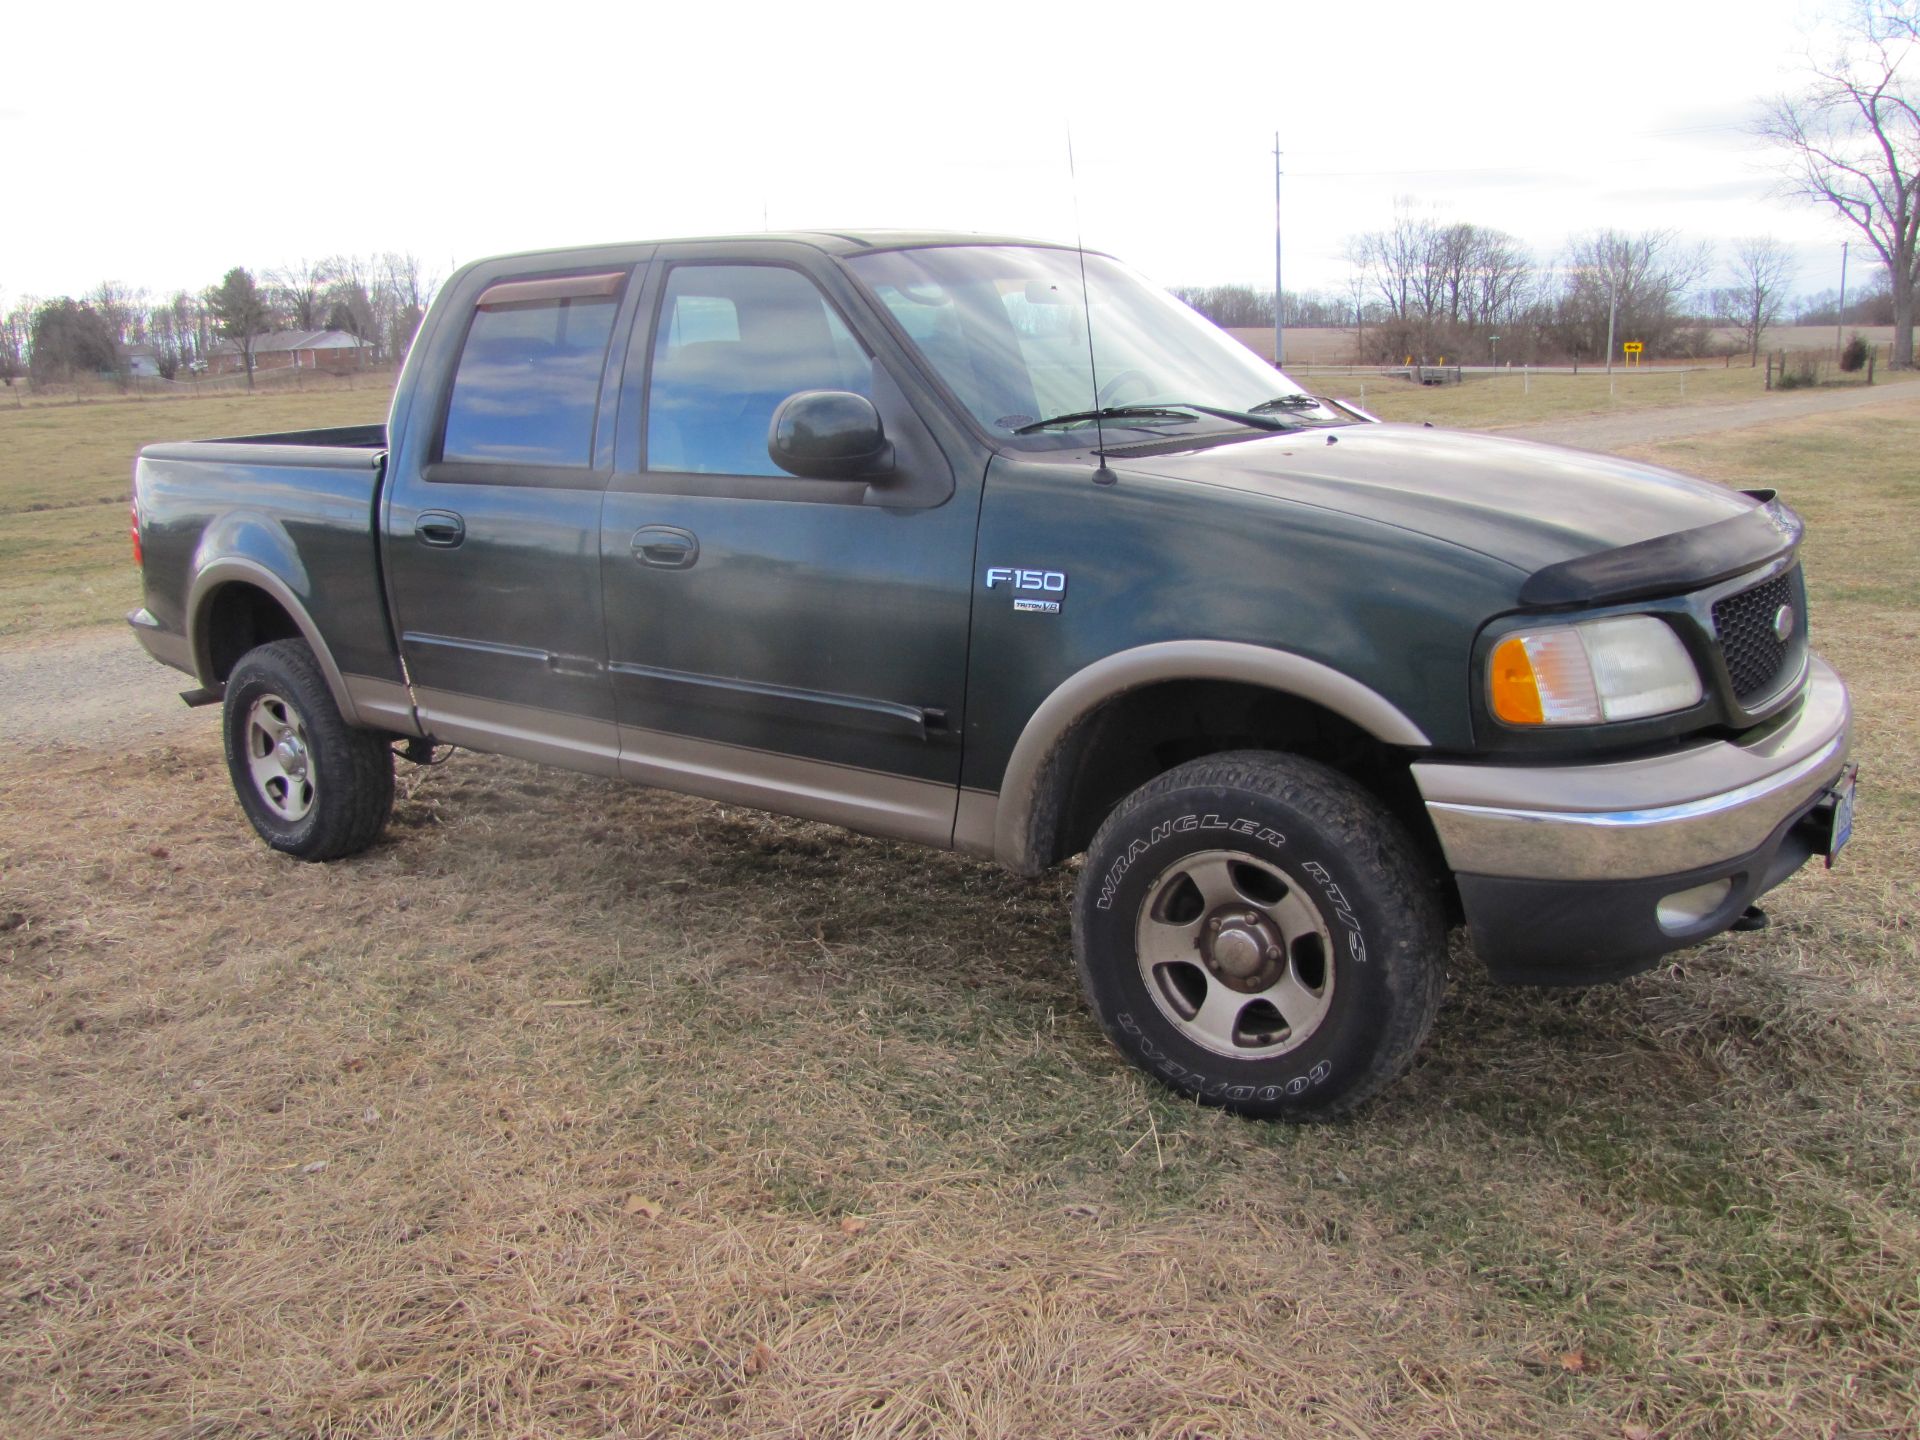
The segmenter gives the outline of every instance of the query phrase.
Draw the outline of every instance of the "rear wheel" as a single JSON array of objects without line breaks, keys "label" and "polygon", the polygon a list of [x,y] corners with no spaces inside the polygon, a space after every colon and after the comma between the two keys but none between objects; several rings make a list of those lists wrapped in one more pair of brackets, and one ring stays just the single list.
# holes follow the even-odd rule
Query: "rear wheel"
[{"label": "rear wheel", "polygon": [[1130,1060],[1163,1082],[1201,1101],[1262,1117],[1320,1119],[1351,1111],[1403,1073],[1430,1029],[1443,992],[1444,922],[1427,876],[1399,822],[1353,781],[1314,761],[1263,752],[1234,752],[1191,762],[1154,779],[1120,804],[1091,843],[1076,897],[1075,950],[1083,985],[1103,1028]]},{"label": "rear wheel", "polygon": [[258,647],[242,657],[228,677],[224,700],[224,740],[229,773],[242,807],[256,831],[271,847],[307,860],[329,860],[362,851],[379,835],[391,811],[394,787],[391,747],[385,734],[350,727],[338,711],[313,652],[303,640],[282,640]]}]

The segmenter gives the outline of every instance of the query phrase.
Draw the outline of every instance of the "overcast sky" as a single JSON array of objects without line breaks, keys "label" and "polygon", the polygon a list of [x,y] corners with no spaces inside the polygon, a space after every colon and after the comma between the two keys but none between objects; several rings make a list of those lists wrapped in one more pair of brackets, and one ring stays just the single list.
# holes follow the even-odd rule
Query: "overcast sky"
[{"label": "overcast sky", "polygon": [[1759,100],[1792,86],[1832,4],[1817,0],[1616,0],[1604,5],[1468,0],[1350,4],[879,4],[515,4],[149,4],[19,4],[5,23],[8,81],[0,96],[10,215],[0,247],[3,296],[81,293],[109,277],[158,292],[207,286],[235,263],[260,271],[339,251],[414,250],[436,274],[482,254],[593,241],[810,227],[929,226],[1072,240],[1077,226],[1066,135],[1073,132],[1080,234],[1166,283],[1272,282],[1273,133],[1282,133],[1287,288],[1340,287],[1345,236],[1389,224],[1396,196],[1513,233],[1549,262],[1573,234],[1599,227],[1675,229],[1703,241],[1772,233],[1797,247],[1803,293],[1836,286],[1843,227],[1809,205],[1773,198],[1769,153],[1744,132]]}]

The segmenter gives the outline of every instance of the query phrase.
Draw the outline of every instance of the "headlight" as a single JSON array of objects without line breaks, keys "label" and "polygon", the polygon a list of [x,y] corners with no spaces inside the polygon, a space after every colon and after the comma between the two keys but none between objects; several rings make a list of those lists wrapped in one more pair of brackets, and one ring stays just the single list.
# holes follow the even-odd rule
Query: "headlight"
[{"label": "headlight", "polygon": [[1704,694],[1699,674],[1675,630],[1651,615],[1610,618],[1525,631],[1504,637],[1494,648],[1489,667],[1489,703],[1495,717],[1512,725],[1578,725],[1642,718],[1682,710],[1698,703]]}]

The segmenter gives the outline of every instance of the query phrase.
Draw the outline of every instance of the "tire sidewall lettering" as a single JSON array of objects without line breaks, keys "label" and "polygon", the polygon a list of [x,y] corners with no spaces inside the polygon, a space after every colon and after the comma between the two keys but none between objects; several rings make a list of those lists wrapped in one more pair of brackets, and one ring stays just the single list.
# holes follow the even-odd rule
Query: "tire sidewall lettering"
[{"label": "tire sidewall lettering", "polygon": [[1178,1087],[1207,1098],[1239,1103],[1254,1101],[1272,1103],[1281,1099],[1297,1097],[1326,1081],[1334,1071],[1330,1059],[1323,1058],[1315,1062],[1308,1070],[1285,1081],[1254,1085],[1210,1077],[1173,1059],[1143,1031],[1130,1012],[1120,1012],[1114,1019],[1150,1068]]},{"label": "tire sidewall lettering", "polygon": [[1255,820],[1243,817],[1224,819],[1218,812],[1195,812],[1153,825],[1144,839],[1135,837],[1102,877],[1100,892],[1094,902],[1097,910],[1110,910],[1120,884],[1139,859],[1173,837],[1199,833],[1239,835],[1277,850],[1286,845],[1286,835]]},{"label": "tire sidewall lettering", "polygon": [[[1193,812],[1152,825],[1144,838],[1135,836],[1101,878],[1100,889],[1093,903],[1097,910],[1109,913],[1123,881],[1140,859],[1174,837],[1204,833],[1240,836],[1277,851],[1288,845],[1286,835],[1271,826],[1244,816],[1224,820],[1219,812]],[[1324,864],[1307,859],[1298,866],[1320,891],[1332,916],[1344,928],[1347,957],[1356,964],[1366,964],[1367,955],[1364,929],[1345,893]]]}]

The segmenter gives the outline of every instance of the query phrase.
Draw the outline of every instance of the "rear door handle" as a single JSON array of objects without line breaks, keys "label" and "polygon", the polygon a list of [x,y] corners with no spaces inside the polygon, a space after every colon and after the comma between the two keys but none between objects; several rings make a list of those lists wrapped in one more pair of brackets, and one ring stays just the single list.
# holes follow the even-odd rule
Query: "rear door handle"
[{"label": "rear door handle", "polygon": [[659,568],[684,569],[694,564],[699,557],[699,545],[696,537],[690,532],[680,528],[662,525],[651,525],[638,528],[632,538],[632,550],[635,558],[645,564]]},{"label": "rear door handle", "polygon": [[455,548],[463,542],[465,533],[463,517],[456,513],[447,511],[430,510],[422,512],[417,518],[414,527],[417,538],[424,544],[439,548]]}]

